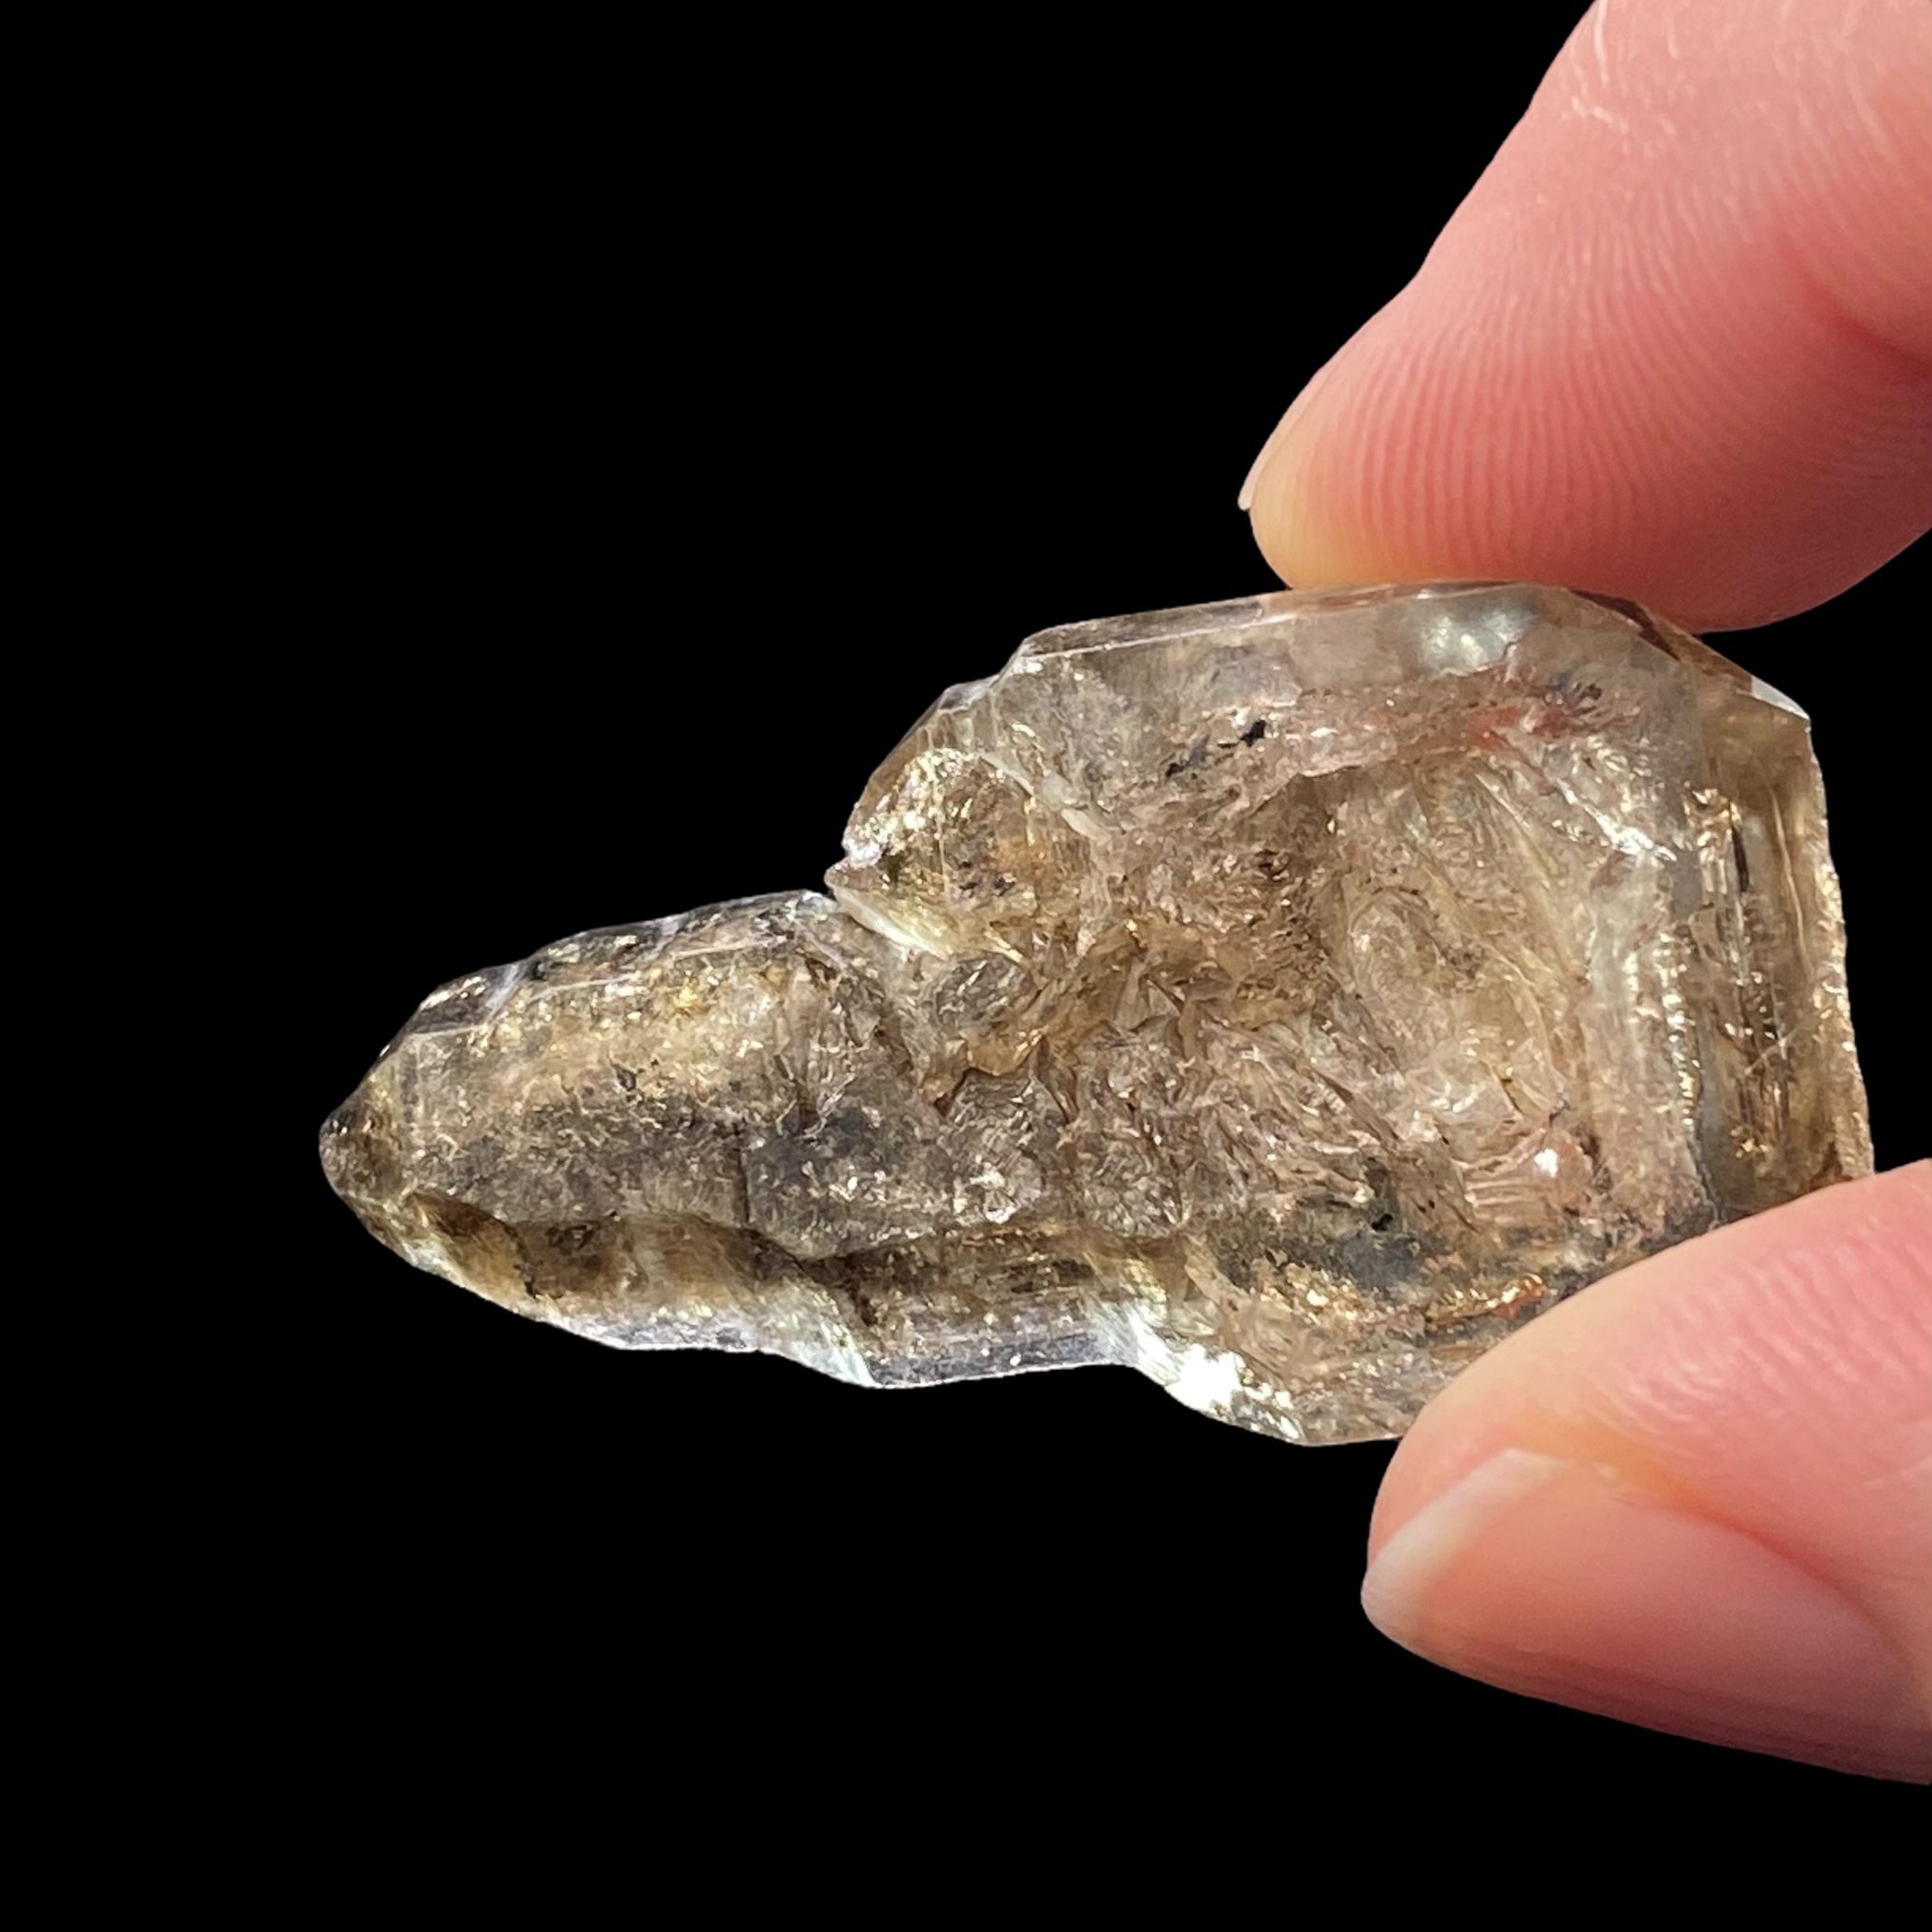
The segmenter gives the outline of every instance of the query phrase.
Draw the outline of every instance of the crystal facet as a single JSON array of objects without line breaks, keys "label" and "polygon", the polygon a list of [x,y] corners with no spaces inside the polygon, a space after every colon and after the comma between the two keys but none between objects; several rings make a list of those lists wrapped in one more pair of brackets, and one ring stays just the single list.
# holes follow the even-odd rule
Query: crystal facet
[{"label": "crystal facet", "polygon": [[829,886],[583,935],[435,991],[323,1132],[328,1177],[374,1233],[408,1259],[518,1310],[617,1346],[767,1349],[858,1383],[898,1386],[1095,1362],[1134,1365],[1200,1410],[1292,1440],[1334,1441],[1398,1433],[1462,1363],[1581,1284],[1683,1237],[1871,1167],[1820,786],[1803,714],[1701,644],[1633,606],[1539,586],[1452,584],[1266,597],[1042,632],[996,677],[946,692],[866,786]]}]

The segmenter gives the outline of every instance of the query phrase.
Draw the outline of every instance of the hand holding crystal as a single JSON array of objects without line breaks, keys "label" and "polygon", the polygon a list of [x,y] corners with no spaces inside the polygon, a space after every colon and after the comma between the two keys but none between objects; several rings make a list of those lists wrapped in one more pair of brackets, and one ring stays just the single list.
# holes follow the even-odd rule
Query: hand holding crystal
[{"label": "hand holding crystal", "polygon": [[[1518,126],[1409,284],[1315,377],[1269,440],[1243,494],[1264,554],[1294,585],[1437,577],[1526,578],[1632,596],[1694,628],[1754,625],[1809,607],[1856,582],[1932,525],[1932,20],[1923,0],[1766,7],[1759,0],[1624,0],[1586,14]],[[1559,1306],[1477,1362],[1426,1409],[1391,1464],[1375,1516],[1364,1603],[1379,1627],[1414,1651],[1487,1681],[1663,1729],[1876,1775],[1932,1780],[1932,1162],[1812,1194],[1641,1262]]]}]

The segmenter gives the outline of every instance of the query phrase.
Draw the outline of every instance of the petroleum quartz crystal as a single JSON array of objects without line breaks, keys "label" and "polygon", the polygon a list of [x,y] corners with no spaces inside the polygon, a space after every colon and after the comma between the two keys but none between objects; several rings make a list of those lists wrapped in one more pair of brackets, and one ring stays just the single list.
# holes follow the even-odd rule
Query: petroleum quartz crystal
[{"label": "petroleum quartz crystal", "polygon": [[1195,1408],[1285,1438],[1323,1442],[1396,1434],[1463,1363],[1573,1290],[1651,1251],[1871,1166],[1819,780],[1802,713],[1693,639],[1630,605],[1525,585],[1446,585],[1273,596],[1044,631],[993,678],[948,691],[872,778],[828,885],[582,935],[434,991],[323,1133],[327,1175],[372,1232],[411,1261],[520,1311],[616,1346],[766,1349],[856,1383],[899,1386],[1101,1362],[1136,1366]]}]

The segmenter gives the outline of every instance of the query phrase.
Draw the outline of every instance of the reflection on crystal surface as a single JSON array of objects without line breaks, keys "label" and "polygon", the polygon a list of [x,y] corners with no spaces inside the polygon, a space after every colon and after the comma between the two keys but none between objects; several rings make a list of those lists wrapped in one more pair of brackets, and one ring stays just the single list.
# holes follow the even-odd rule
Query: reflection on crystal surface
[{"label": "reflection on crystal surface", "polygon": [[1446,585],[1276,596],[1067,627],[1030,639],[1001,675],[948,691],[872,778],[829,886],[581,936],[434,994],[323,1132],[329,1178],[376,1234],[412,1261],[525,1312],[619,1346],[763,1348],[860,1383],[907,1384],[1102,1361],[1138,1366],[1195,1408],[1293,1440],[1332,1441],[1397,1433],[1459,1365],[1578,1286],[1673,1241],[1870,1167],[1820,788],[1803,714],[1702,645],[1632,606],[1531,585]]}]

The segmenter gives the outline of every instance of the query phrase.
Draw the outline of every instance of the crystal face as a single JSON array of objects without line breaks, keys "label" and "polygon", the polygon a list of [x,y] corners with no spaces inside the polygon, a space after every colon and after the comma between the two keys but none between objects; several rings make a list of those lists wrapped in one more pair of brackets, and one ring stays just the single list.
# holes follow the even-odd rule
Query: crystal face
[{"label": "crystal face", "polygon": [[328,1178],[371,1230],[407,1259],[522,1312],[617,1346],[766,1349],[857,1383],[898,1386],[1097,1362],[1133,1365],[1197,1409],[1289,1439],[1325,1442],[1396,1434],[1463,1362],[1575,1289],[1660,1247],[1871,1167],[1820,786],[1803,714],[1702,645],[1635,607],[1534,585],[1442,585],[1276,596],[1052,629],[1029,640],[999,676],[946,692],[866,786],[829,886],[578,936],[434,992],[322,1133]]}]

